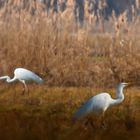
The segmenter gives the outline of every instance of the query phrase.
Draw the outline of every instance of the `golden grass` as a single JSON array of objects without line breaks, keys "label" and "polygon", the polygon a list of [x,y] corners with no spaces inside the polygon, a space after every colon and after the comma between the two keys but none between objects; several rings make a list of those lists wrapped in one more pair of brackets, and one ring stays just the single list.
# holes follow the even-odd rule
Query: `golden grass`
[{"label": "golden grass", "polygon": [[[112,16],[107,23],[105,20],[103,24],[99,19],[98,26],[95,19],[91,25],[88,21],[88,14],[85,20],[85,24],[83,28],[78,28],[75,24],[73,16],[69,13],[73,11],[68,8],[69,12],[66,15],[61,13],[55,14],[52,13],[48,14],[43,11],[42,5],[32,2],[25,4],[25,2],[18,0],[14,1],[10,0],[0,11],[1,22],[0,25],[0,67],[1,65],[0,75],[12,75],[15,68],[18,67],[24,67],[32,70],[41,75],[46,80],[46,84],[50,86],[88,86],[101,87],[112,86],[121,81],[130,81],[139,84],[140,57],[139,36],[139,28],[138,30],[139,22],[135,16],[135,20],[131,23],[127,22],[126,12],[118,18]],[[31,11],[35,11],[34,15]]]},{"label": "golden grass", "polygon": [[[34,86],[30,86],[30,93],[29,97],[20,95],[21,87],[17,85],[12,88],[7,89],[6,90],[4,86],[0,88],[0,125],[1,129],[0,134],[0,138],[7,139],[30,139],[28,140],[37,139],[44,139],[48,140],[55,139],[61,140],[66,139],[102,139],[104,136],[104,139],[112,139],[114,136],[114,139],[131,139],[132,134],[134,139],[138,139],[139,133],[140,132],[139,125],[140,121],[139,116],[140,115],[139,108],[139,100],[140,102],[139,89],[137,88],[129,88],[124,91],[125,95],[125,99],[124,102],[117,106],[111,108],[107,110],[105,116],[105,120],[107,127],[106,129],[102,128],[99,121],[95,120],[98,118],[91,118],[95,125],[94,129],[90,124],[84,125],[86,118],[79,122],[75,123],[72,122],[72,116],[79,106],[84,103],[87,99],[96,94],[105,90],[103,89],[79,88],[46,88],[45,86],[39,87]],[[105,91],[111,93],[112,97],[115,97],[113,89],[109,89]],[[16,97],[14,95],[13,89],[15,89]]]}]

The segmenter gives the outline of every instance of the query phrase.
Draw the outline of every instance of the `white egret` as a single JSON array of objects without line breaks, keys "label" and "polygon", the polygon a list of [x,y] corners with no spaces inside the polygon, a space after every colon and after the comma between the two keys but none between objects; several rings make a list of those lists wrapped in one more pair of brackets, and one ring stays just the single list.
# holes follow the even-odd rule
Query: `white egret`
[{"label": "white egret", "polygon": [[73,118],[75,120],[77,120],[86,116],[90,114],[94,114],[98,115],[100,114],[104,115],[104,112],[110,107],[116,105],[120,103],[124,100],[123,88],[129,84],[127,83],[121,83],[117,86],[116,95],[116,99],[112,99],[110,95],[107,93],[101,93],[95,96],[94,96],[87,101],[84,105],[82,105],[74,115]]},{"label": "white egret", "polygon": [[14,71],[14,77],[12,79],[8,76],[4,76],[0,77],[0,80],[6,80],[6,82],[10,83],[18,80],[23,83],[24,87],[24,89],[23,93],[24,93],[26,89],[28,92],[28,88],[25,82],[28,81],[33,81],[37,83],[42,83],[43,82],[42,78],[41,78],[37,75],[31,71],[24,68],[16,68]]}]

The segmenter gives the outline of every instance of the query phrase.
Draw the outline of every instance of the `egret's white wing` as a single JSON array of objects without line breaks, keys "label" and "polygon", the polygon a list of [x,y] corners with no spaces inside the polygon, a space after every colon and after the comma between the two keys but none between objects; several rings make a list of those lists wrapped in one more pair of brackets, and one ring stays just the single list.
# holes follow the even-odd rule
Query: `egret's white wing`
[{"label": "egret's white wing", "polygon": [[88,100],[85,104],[80,107],[78,111],[74,114],[73,118],[76,119],[82,118],[82,117],[86,116],[86,115],[91,113],[93,110],[93,103],[94,105],[93,100],[93,96],[92,98]]},{"label": "egret's white wing", "polygon": [[28,79],[35,81],[37,83],[42,83],[43,82],[42,78],[41,78],[37,75],[34,73],[30,71],[29,70],[27,75]]},{"label": "egret's white wing", "polygon": [[43,82],[42,78],[41,78],[37,75],[31,71],[23,68],[17,68],[14,73],[15,73],[16,77],[22,80],[28,81],[32,81],[32,80],[38,83],[42,83]]}]

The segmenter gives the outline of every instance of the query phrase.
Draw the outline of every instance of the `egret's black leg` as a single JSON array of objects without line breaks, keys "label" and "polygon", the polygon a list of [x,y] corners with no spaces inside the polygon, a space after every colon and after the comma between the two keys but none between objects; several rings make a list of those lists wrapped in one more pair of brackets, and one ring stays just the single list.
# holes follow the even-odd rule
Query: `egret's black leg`
[{"label": "egret's black leg", "polygon": [[86,126],[90,125],[92,128],[95,128],[95,125],[92,119],[91,118],[87,118],[87,119],[84,124]]},{"label": "egret's black leg", "polygon": [[101,117],[101,128],[106,129],[107,129],[107,125],[105,121],[105,117],[104,112]]}]

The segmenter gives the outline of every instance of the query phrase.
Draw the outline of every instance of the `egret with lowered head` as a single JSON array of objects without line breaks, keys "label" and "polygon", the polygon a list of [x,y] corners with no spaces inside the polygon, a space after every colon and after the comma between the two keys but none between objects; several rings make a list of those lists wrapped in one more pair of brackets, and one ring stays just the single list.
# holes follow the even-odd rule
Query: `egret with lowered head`
[{"label": "egret with lowered head", "polygon": [[41,79],[38,75],[37,75],[31,71],[24,68],[16,68],[14,71],[14,77],[12,79],[8,76],[4,76],[0,77],[0,80],[6,80],[6,82],[10,83],[18,80],[22,83],[24,84],[24,88],[23,93],[24,93],[26,89],[28,92],[28,88],[26,84],[26,81],[33,81],[37,83],[43,83],[42,77]]},{"label": "egret with lowered head", "polygon": [[106,93],[101,93],[95,96],[94,96],[87,101],[84,105],[82,105],[74,115],[73,118],[75,120],[77,120],[86,116],[90,114],[94,114],[98,115],[100,114],[104,115],[104,112],[110,107],[116,105],[120,103],[124,100],[123,88],[129,84],[127,83],[121,83],[117,86],[116,95],[116,99],[111,98],[110,94]]}]

